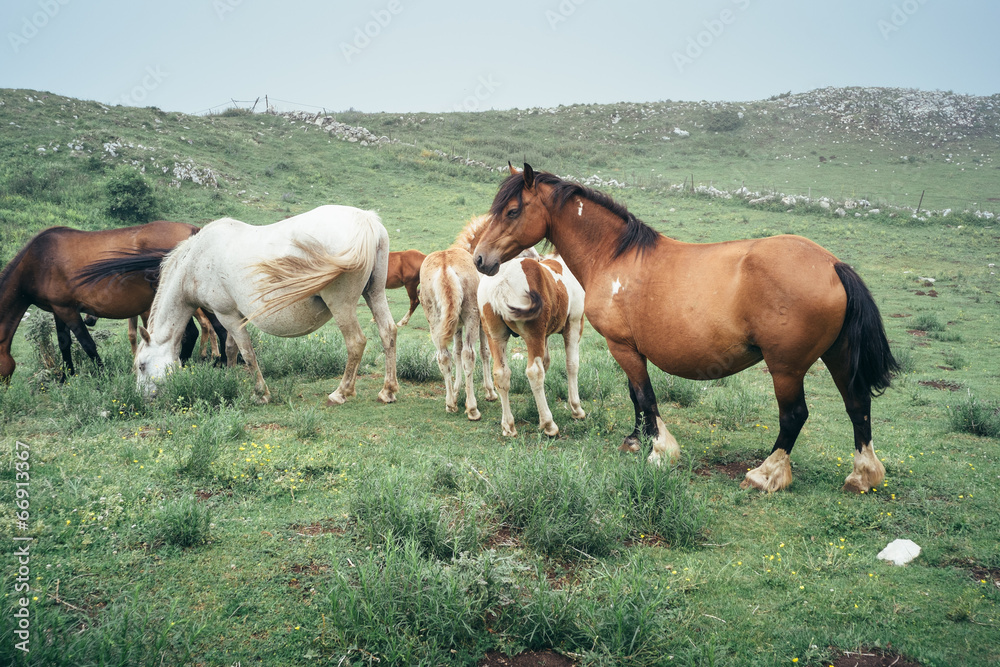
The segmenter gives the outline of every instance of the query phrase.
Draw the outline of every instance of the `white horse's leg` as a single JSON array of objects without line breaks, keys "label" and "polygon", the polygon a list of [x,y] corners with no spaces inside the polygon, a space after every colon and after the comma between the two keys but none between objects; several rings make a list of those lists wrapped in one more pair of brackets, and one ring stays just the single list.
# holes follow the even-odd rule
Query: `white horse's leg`
[{"label": "white horse's leg", "polygon": [[385,359],[385,376],[383,388],[378,395],[378,400],[383,403],[390,403],[395,402],[398,389],[396,349],[397,329],[390,312],[385,294],[384,277],[380,280],[376,278],[374,271],[373,276],[364,294],[365,300],[375,319],[384,353]]},{"label": "white horse's leg", "polygon": [[483,381],[485,400],[489,401],[493,401],[497,400],[497,392],[494,385],[494,378],[490,371],[491,351],[488,342],[488,337],[481,321],[480,323],[480,348],[483,372]]},{"label": "white horse's leg", "polygon": [[479,314],[475,313],[475,322],[466,322],[461,332],[463,339],[461,353],[461,363],[464,367],[465,374],[466,406],[465,410],[469,420],[476,421],[481,420],[481,414],[478,408],[474,391],[475,355],[476,340],[479,336],[478,326],[474,326],[478,323]]},{"label": "white horse's leg", "polygon": [[348,352],[348,357],[343,376],[336,390],[328,395],[327,405],[337,405],[342,404],[350,397],[356,394],[355,385],[356,378],[367,340],[360,326],[356,312],[356,292],[354,300],[334,300],[323,297],[338,327],[342,333]]},{"label": "white horse's leg", "polygon": [[442,341],[436,338],[435,341],[437,348],[436,360],[445,383],[446,401],[446,412],[452,413],[457,412],[457,400],[451,367],[452,357],[448,346],[450,342],[446,340]]},{"label": "white horse's leg", "polygon": [[568,402],[573,419],[583,419],[586,415],[581,403],[578,384],[579,362],[579,346],[582,333],[583,320],[568,323],[563,332],[567,369],[567,386]]},{"label": "white horse's leg", "polygon": [[488,337],[488,342],[492,356],[492,374],[501,403],[502,413],[501,423],[503,436],[516,436],[517,434],[509,398],[511,373],[507,357],[507,350],[508,336],[504,335],[498,338]]},{"label": "white horse's leg", "polygon": [[539,417],[539,427],[546,435],[553,437],[558,434],[559,429],[554,421],[545,396],[544,385],[548,357],[547,340],[542,332],[541,339],[525,337],[528,350],[529,363],[526,369],[526,373],[536,404]]},{"label": "white horse's leg", "polygon": [[228,361],[229,365],[235,365],[236,350],[229,351],[231,347],[238,348],[238,352],[242,354],[249,372],[254,379],[255,383],[254,391],[260,403],[268,403],[270,399],[270,393],[260,370],[252,344],[250,334],[242,324],[241,318],[226,318],[218,317],[229,333],[227,340],[227,354],[230,354]]}]

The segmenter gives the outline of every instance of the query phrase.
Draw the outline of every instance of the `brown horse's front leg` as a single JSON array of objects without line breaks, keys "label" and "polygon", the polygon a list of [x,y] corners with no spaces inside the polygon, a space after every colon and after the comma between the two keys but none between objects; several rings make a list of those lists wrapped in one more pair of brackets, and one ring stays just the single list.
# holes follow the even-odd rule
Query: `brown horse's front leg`
[{"label": "brown horse's front leg", "polygon": [[648,461],[659,466],[666,457],[671,464],[679,458],[680,448],[675,438],[669,432],[660,417],[654,392],[649,377],[646,365],[646,358],[629,345],[613,342],[608,340],[609,350],[628,376],[630,397],[633,403],[636,421],[633,432],[625,438],[619,449],[624,452],[638,452],[642,449],[639,434],[641,425],[644,434],[654,442]]}]

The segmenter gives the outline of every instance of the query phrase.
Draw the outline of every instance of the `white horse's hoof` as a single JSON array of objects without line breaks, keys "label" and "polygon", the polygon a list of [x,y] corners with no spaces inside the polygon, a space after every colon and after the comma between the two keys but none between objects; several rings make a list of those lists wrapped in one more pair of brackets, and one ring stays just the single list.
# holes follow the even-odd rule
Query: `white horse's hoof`
[{"label": "white horse's hoof", "polygon": [[467,412],[468,419],[471,421],[479,421],[482,416],[478,409],[474,409]]},{"label": "white horse's hoof", "polygon": [[326,406],[332,406],[341,405],[345,403],[347,398],[338,392],[334,392],[327,397]]},{"label": "white horse's hoof", "polygon": [[549,437],[554,437],[558,435],[559,431],[559,426],[553,421],[548,422],[548,423],[541,426],[541,430]]},{"label": "white horse's hoof", "polygon": [[385,389],[384,389],[379,392],[378,397],[379,402],[386,404],[390,403],[394,403],[396,400],[396,394]]},{"label": "white horse's hoof", "polygon": [[517,435],[517,429],[512,425],[509,426],[505,424],[502,424],[502,436],[512,437]]}]

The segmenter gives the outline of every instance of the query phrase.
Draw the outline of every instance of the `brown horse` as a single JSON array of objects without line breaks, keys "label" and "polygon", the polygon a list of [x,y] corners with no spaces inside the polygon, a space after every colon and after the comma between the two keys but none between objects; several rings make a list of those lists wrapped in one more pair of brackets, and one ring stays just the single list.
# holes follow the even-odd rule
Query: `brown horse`
[{"label": "brown horse", "polygon": [[418,289],[421,266],[426,256],[418,250],[412,249],[404,251],[389,252],[389,264],[386,289],[394,289],[405,286],[410,302],[408,313],[397,323],[397,326],[405,326],[420,303]]},{"label": "brown horse", "polygon": [[506,345],[511,335],[521,336],[527,345],[528,361],[525,372],[535,400],[539,418],[539,428],[549,436],[556,436],[560,430],[554,421],[545,396],[545,376],[549,366],[548,337],[557,332],[563,336],[566,355],[567,379],[567,399],[574,419],[583,419],[586,415],[582,407],[578,391],[579,345],[583,328],[585,295],[582,287],[558,256],[543,258],[525,258],[512,260],[501,265],[498,274],[481,278],[478,291],[478,300],[483,328],[487,333],[490,352],[493,358],[493,378],[501,400],[502,412],[502,435],[513,436],[517,434],[509,399],[511,373],[507,361]]},{"label": "brown horse", "polygon": [[886,388],[898,367],[890,350],[877,306],[858,274],[828,251],[803,237],[787,235],[761,239],[705,244],[683,243],[659,234],[606,195],[546,173],[536,173],[526,164],[522,173],[514,170],[501,186],[491,207],[491,220],[475,252],[476,267],[488,276],[496,273],[500,263],[545,238],[551,242],[586,290],[586,315],[628,377],[636,423],[621,448],[638,451],[640,427],[654,442],[650,462],[679,456],[679,448],[661,420],[646,368],[647,359],[668,373],[692,379],[712,379],[734,374],[764,360],[769,368],[779,408],[779,433],[769,458],[748,474],[742,485],[775,492],[791,483],[790,452],[808,415],[803,386],[804,374],[822,357],[840,392],[853,425],[856,453],[844,490],[863,492],[882,482],[885,469],[872,450],[870,400]]},{"label": "brown horse", "polygon": [[[89,357],[100,367],[101,363],[96,346],[80,315],[120,319],[134,317],[149,310],[155,289],[147,277],[147,272],[156,268],[160,259],[179,242],[196,233],[199,228],[185,223],[154,222],[134,227],[88,232],[62,227],[49,228],[37,233],[0,273],[0,381],[7,382],[17,366],[10,353],[13,337],[25,311],[31,304],[54,314],[60,351],[68,373],[73,374],[70,331],[74,334]],[[80,283],[80,275],[91,263],[91,258],[109,254],[122,253],[137,255],[132,271],[121,271],[112,278]],[[186,356],[189,357],[197,336],[197,328],[186,342]]]},{"label": "brown horse", "polygon": [[[481,330],[477,299],[477,291],[480,279],[470,253],[489,217],[484,215],[470,220],[450,248],[430,253],[423,262],[420,271],[420,300],[429,324],[431,338],[437,350],[436,359],[444,379],[446,391],[446,412],[457,412],[457,388],[464,365],[466,396],[465,410],[469,419],[475,421],[481,419],[474,391],[475,345],[478,340],[484,369],[483,376],[486,399],[491,401],[497,398],[491,374],[485,370],[489,359],[485,332]],[[452,377],[452,355],[450,349],[453,339],[457,358],[454,379]]]}]

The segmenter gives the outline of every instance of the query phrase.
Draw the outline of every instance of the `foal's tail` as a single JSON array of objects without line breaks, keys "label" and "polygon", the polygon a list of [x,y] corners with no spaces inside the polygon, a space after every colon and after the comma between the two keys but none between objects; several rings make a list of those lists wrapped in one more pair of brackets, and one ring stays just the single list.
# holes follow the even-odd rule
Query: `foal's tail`
[{"label": "foal's tail", "polygon": [[870,292],[858,274],[847,264],[839,262],[833,265],[847,294],[847,305],[842,333],[846,337],[849,353],[849,368],[848,391],[854,397],[881,395],[890,385],[892,377],[900,368],[893,356],[885,332],[880,312]]},{"label": "foal's tail", "polygon": [[366,211],[353,238],[347,244],[347,249],[335,254],[330,252],[318,241],[310,243],[300,239],[293,240],[292,244],[302,256],[288,254],[260,262],[253,267],[261,274],[260,283],[262,285],[259,296],[263,305],[245,319],[244,325],[262,316],[271,314],[320,292],[343,274],[361,271],[369,275],[375,262],[378,238],[377,229],[382,225],[377,215]]}]

